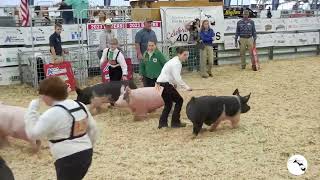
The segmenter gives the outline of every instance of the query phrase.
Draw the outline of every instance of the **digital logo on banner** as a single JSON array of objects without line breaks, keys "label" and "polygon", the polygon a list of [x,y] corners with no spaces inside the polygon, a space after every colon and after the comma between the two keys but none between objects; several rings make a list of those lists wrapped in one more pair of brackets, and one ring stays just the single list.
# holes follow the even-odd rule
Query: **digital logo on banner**
[{"label": "digital logo on banner", "polygon": [[5,43],[23,43],[24,41],[24,39],[21,39],[16,36],[7,36],[5,39]]},{"label": "digital logo on banner", "polygon": [[37,37],[33,37],[33,41],[39,42],[40,41],[46,41],[46,38],[44,36],[41,36]]},{"label": "digital logo on banner", "polygon": [[303,175],[306,171],[308,166],[307,161],[302,155],[294,155],[290,157],[287,163],[287,167],[290,173],[297,176]]},{"label": "digital logo on banner", "polygon": [[47,70],[47,74],[48,76],[52,76],[62,74],[67,73],[67,71],[64,67],[64,69],[54,68],[48,68]]},{"label": "digital logo on banner", "polygon": [[72,32],[71,35],[71,39],[74,40],[79,40],[81,37],[81,32]]}]

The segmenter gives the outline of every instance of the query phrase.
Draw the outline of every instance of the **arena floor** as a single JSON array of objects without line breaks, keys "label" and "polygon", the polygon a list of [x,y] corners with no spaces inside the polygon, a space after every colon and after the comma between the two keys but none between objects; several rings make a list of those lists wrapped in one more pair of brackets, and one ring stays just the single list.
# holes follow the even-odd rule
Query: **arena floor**
[{"label": "arena floor", "polygon": [[[188,123],[187,129],[157,129],[159,110],[150,116],[150,120],[139,122],[133,122],[131,114],[126,111],[117,109],[109,109],[106,113],[96,116],[100,132],[98,143],[95,147],[94,160],[86,179],[91,180],[99,179],[103,180],[108,179],[126,180],[131,179],[164,179],[168,180],[175,179],[271,179],[275,180],[295,178],[287,171],[287,161],[290,156],[297,153],[305,156],[308,161],[308,168],[302,179],[320,179],[320,155],[319,151],[320,127],[320,98],[319,94],[320,82],[320,57],[306,58],[293,61],[274,61],[262,64],[262,71],[254,72],[248,69],[242,72],[237,66],[230,66],[214,67],[214,78],[201,80],[197,74],[183,74],[184,80],[194,88],[204,88],[208,90],[199,90],[191,92],[182,92],[186,104],[192,96],[211,95],[230,95],[238,87],[241,95],[246,95],[252,91],[250,102],[251,111],[241,116],[240,127],[236,129],[230,129],[228,124],[223,124],[217,132],[205,132],[196,139],[191,141],[192,124],[186,117],[184,108],[182,114],[182,120]],[[55,174],[52,157],[49,152],[47,144],[43,143],[41,152],[35,155],[31,154],[28,144],[11,139],[11,146],[0,149],[0,153],[13,170],[17,180],[55,180]],[[29,101],[36,97],[35,91],[25,86],[16,86],[14,87],[0,87],[0,101],[14,105],[27,106]]]}]

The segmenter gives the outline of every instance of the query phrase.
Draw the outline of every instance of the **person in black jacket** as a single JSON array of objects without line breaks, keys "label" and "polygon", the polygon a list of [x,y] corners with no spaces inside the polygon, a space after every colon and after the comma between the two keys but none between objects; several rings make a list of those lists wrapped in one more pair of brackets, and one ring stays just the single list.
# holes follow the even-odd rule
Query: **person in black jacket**
[{"label": "person in black jacket", "polygon": [[6,164],[6,163],[2,158],[0,155],[0,179],[3,180],[14,180],[14,178],[13,174],[11,170]]}]

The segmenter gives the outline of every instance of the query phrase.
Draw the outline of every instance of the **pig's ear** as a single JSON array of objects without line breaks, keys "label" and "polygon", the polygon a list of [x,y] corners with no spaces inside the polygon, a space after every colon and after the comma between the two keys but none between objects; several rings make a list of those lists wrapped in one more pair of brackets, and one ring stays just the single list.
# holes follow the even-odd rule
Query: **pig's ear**
[{"label": "pig's ear", "polygon": [[82,92],[82,90],[78,87],[76,87],[76,92],[79,96]]},{"label": "pig's ear", "polygon": [[250,92],[250,94],[244,97],[245,103],[247,103],[249,101],[251,94]]},{"label": "pig's ear", "polygon": [[233,93],[233,95],[240,95],[239,92],[239,90],[237,88]]}]

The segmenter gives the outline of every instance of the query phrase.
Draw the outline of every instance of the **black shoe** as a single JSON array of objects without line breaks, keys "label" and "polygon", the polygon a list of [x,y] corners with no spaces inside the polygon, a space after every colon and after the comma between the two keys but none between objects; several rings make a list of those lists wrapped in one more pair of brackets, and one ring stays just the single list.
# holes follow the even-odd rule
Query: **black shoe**
[{"label": "black shoe", "polygon": [[213,75],[211,74],[209,74],[209,77],[213,77]]},{"label": "black shoe", "polygon": [[164,128],[168,128],[168,125],[166,124],[159,124],[158,129]]},{"label": "black shoe", "polygon": [[186,127],[186,123],[180,123],[178,124],[173,124],[172,123],[171,128],[179,128]]}]

